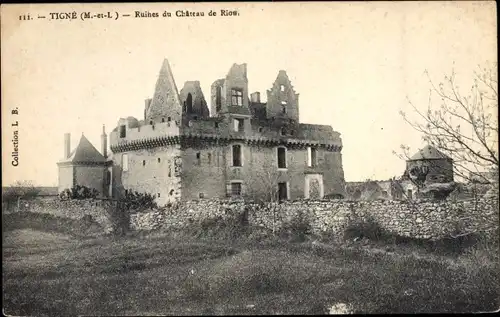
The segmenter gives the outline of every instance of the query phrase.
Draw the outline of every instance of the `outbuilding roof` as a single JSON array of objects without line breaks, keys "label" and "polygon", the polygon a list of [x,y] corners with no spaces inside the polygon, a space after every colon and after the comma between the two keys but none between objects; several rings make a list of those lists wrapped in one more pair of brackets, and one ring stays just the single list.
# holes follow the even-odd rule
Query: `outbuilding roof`
[{"label": "outbuilding roof", "polygon": [[102,163],[107,162],[105,158],[92,144],[82,133],[82,135],[79,142],[76,148],[70,153],[69,157],[62,160],[61,162],[96,163]]},{"label": "outbuilding roof", "polygon": [[411,161],[418,160],[422,160],[443,159],[450,159],[450,157],[449,157],[430,145],[427,145],[427,146],[421,149],[416,153],[409,159]]}]

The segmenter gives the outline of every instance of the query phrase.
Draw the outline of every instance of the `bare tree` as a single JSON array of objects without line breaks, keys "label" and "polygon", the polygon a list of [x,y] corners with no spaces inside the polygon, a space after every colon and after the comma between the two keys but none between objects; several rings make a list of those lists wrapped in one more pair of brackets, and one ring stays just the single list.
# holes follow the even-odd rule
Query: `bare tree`
[{"label": "bare tree", "polygon": [[[455,175],[465,180],[471,180],[472,175],[483,175],[482,172],[491,172],[498,167],[498,121],[497,117],[498,103],[498,85],[497,62],[490,68],[484,68],[474,72],[473,84],[468,94],[464,95],[456,82],[456,75],[454,70],[450,76],[446,76],[443,82],[437,85],[431,80],[427,71],[425,72],[431,85],[427,111],[423,112],[408,99],[409,103],[413,110],[418,116],[419,120],[415,121],[410,120],[404,112],[400,112],[404,120],[408,123],[417,131],[421,133],[424,141],[438,149],[453,159]],[[402,144],[403,156],[408,157],[409,148]]]},{"label": "bare tree", "polygon": [[2,199],[5,203],[10,204],[16,201],[17,205],[18,211],[20,207],[20,201],[23,199],[29,199],[35,197],[40,193],[40,189],[36,188],[31,181],[17,181],[12,185],[6,187],[2,189]]},{"label": "bare tree", "polygon": [[261,209],[262,208],[273,215],[273,235],[276,231],[277,203],[279,201],[278,184],[280,175],[275,166],[271,166],[270,162],[266,162],[257,169],[253,169],[251,173],[245,179],[245,190],[244,197],[254,202],[259,204]]},{"label": "bare tree", "polygon": [[274,202],[278,201],[278,184],[279,176],[278,172],[271,169],[264,169],[256,171],[252,171],[251,175],[246,178],[246,192],[245,196],[256,202]]}]

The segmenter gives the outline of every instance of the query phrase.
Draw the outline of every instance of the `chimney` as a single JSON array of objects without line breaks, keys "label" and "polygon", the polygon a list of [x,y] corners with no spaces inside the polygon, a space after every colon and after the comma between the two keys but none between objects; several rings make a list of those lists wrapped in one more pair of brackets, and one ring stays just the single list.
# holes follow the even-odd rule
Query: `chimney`
[{"label": "chimney", "polygon": [[243,63],[242,65],[243,67],[244,73],[244,77],[246,80],[247,76],[247,63]]},{"label": "chimney", "polygon": [[64,159],[68,158],[70,154],[70,137],[71,139],[70,133],[65,133],[64,136]]},{"label": "chimney", "polygon": [[251,97],[251,102],[256,103],[260,103],[260,92],[255,92],[250,95]]},{"label": "chimney", "polygon": [[151,98],[147,98],[149,99],[145,99],[145,105],[144,116],[144,120],[146,120],[146,115],[152,100]]},{"label": "chimney", "polygon": [[103,128],[101,138],[101,152],[104,157],[107,158],[107,136],[105,130],[105,125],[103,125]]}]

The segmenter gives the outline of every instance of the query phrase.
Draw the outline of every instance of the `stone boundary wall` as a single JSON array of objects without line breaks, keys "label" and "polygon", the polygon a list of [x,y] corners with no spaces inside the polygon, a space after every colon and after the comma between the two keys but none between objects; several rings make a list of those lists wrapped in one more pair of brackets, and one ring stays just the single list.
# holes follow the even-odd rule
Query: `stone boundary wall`
[{"label": "stone boundary wall", "polygon": [[[278,210],[278,227],[294,218],[299,211],[303,212],[311,225],[314,233],[323,234],[327,233],[340,237],[351,222],[373,220],[386,230],[399,236],[436,240],[456,233],[457,228],[460,233],[473,232],[482,232],[489,236],[497,235],[499,224],[498,200],[462,201],[453,203],[425,201],[415,202],[381,200],[368,202],[330,201],[296,202],[282,204]],[[253,218],[254,223],[268,228],[272,227],[272,216],[258,211]]]},{"label": "stone boundary wall", "polygon": [[373,220],[389,232],[406,237],[435,240],[459,233],[475,232],[484,234],[489,237],[498,237],[499,219],[498,199],[481,199],[476,201],[472,200],[451,202],[447,201],[391,201],[387,200],[371,201],[354,201],[332,200],[310,201],[306,200],[273,204],[268,208],[262,208],[255,204],[233,201],[202,200],[182,203],[173,208],[136,213],[131,215],[131,228],[138,230],[148,230],[173,227],[180,228],[188,224],[211,218],[224,218],[229,215],[240,213],[247,209],[249,223],[253,225],[278,230],[302,213],[311,225],[313,233],[320,234],[328,234],[341,238],[344,231],[351,222]]},{"label": "stone boundary wall", "polygon": [[[95,221],[103,227],[106,233],[112,232],[112,224],[108,217],[107,209],[110,205],[110,202],[96,199],[70,200],[61,200],[57,197],[49,196],[51,197],[39,197],[28,200],[21,200],[20,203],[18,212],[30,212],[44,214],[49,214],[58,217],[68,218],[77,220],[81,219],[86,215],[91,215]],[[5,212],[13,212],[13,210],[4,211]]]},{"label": "stone boundary wall", "polygon": [[[406,237],[429,239],[439,239],[457,233],[477,232],[498,239],[499,217],[499,204],[497,198],[483,199],[478,200],[456,201],[399,201],[381,200],[377,201],[309,200],[289,201],[278,204],[269,204],[264,208],[256,204],[235,200],[200,200],[180,203],[168,208],[130,213],[130,228],[134,230],[150,230],[174,228],[181,228],[190,224],[196,224],[206,219],[217,218],[224,218],[247,211],[250,225],[278,230],[295,218],[300,212],[311,225],[313,233],[329,235],[340,238],[351,222],[373,220],[389,232]],[[62,201],[57,198],[50,197],[23,201],[21,210],[51,214],[55,216],[80,219],[85,215],[90,215],[109,232],[112,227],[107,210],[111,202],[91,199],[83,200]]]},{"label": "stone boundary wall", "polygon": [[251,206],[240,201],[210,200],[198,200],[196,201],[183,202],[175,205],[173,207],[141,212],[132,212],[130,219],[131,222],[130,227],[135,230],[153,230],[163,228],[181,228],[187,225],[200,222],[205,219],[219,218],[223,219],[231,215],[244,211],[246,207]]}]

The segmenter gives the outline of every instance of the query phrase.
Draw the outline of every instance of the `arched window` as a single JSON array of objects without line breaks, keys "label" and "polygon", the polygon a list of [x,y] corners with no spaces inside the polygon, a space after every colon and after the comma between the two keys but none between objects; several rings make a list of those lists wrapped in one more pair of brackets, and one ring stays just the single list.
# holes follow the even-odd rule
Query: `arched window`
[{"label": "arched window", "polygon": [[188,93],[186,101],[187,111],[187,112],[192,113],[193,111],[192,98],[192,94],[190,93]]}]

